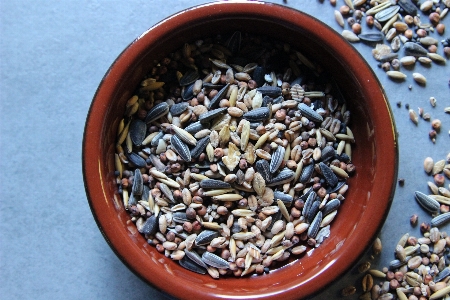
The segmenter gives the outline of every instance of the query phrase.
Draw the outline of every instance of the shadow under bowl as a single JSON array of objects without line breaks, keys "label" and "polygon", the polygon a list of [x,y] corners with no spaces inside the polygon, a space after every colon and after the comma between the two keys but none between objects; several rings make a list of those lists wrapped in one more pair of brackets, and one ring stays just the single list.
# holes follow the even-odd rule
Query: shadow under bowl
[{"label": "shadow under bowl", "polygon": [[[178,298],[206,299],[247,299],[272,298],[295,299],[304,298],[324,289],[353,265],[370,246],[384,222],[391,204],[397,176],[398,153],[394,124],[386,96],[377,78],[365,61],[351,45],[332,29],[316,19],[301,12],[280,5],[257,2],[219,2],[198,6],[178,13],[153,26],[129,45],[113,63],[100,84],[91,105],[85,127],[82,159],[84,180],[88,201],[97,224],[108,243],[117,255],[135,274],[154,287]],[[200,275],[184,269],[176,262],[156,251],[136,229],[124,207],[115,182],[114,171],[114,158],[117,126],[123,115],[126,101],[131,97],[142,79],[150,70],[154,62],[188,42],[207,36],[236,30],[266,35],[290,44],[320,65],[337,82],[351,112],[351,127],[354,133],[356,142],[353,149],[352,160],[357,170],[355,175],[348,180],[349,189],[336,217],[331,226],[331,235],[318,247],[268,274],[240,278],[228,277],[215,280],[207,275]]]}]

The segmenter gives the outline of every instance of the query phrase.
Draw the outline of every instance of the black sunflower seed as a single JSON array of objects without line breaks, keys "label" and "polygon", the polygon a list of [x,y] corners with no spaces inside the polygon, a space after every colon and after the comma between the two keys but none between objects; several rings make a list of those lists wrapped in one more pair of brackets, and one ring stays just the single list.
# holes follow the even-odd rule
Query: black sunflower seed
[{"label": "black sunflower seed", "polygon": [[199,140],[198,140],[196,145],[191,151],[191,157],[195,159],[199,157],[204,150],[208,144],[210,140],[210,138],[211,137],[207,136],[203,138]]},{"label": "black sunflower seed", "polygon": [[136,146],[140,146],[142,145],[142,141],[144,140],[146,135],[147,127],[146,123],[138,119],[133,119],[131,122],[129,129],[129,132],[132,143]]},{"label": "black sunflower seed", "polygon": [[171,116],[176,116],[180,115],[189,107],[189,103],[187,102],[183,102],[175,104],[170,107],[170,113],[173,115]]},{"label": "black sunflower seed", "polygon": [[199,77],[199,75],[197,71],[193,69],[189,69],[189,70],[185,72],[185,73],[181,78],[179,82],[180,84],[180,86],[186,86],[191,84],[195,82]]}]

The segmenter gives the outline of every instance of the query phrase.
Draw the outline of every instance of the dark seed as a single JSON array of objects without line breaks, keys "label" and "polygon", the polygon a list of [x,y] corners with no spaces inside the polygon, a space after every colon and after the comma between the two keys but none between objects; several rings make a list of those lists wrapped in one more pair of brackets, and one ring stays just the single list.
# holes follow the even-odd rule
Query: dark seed
[{"label": "dark seed", "polygon": [[148,124],[160,118],[165,115],[169,112],[169,106],[165,101],[154,106],[147,114],[145,121],[146,124]]},{"label": "dark seed", "polygon": [[274,99],[273,99],[272,103],[275,104],[276,104],[280,103],[284,101],[284,97],[282,96],[280,96],[278,97]]},{"label": "dark seed", "polygon": [[220,101],[224,98],[227,92],[229,85],[230,84],[226,84],[210,101],[209,107],[207,108],[211,109],[214,108],[218,106]]},{"label": "dark seed", "polygon": [[305,117],[314,122],[321,122],[323,121],[323,117],[310,107],[307,105],[303,103],[299,103],[298,108]]},{"label": "dark seed", "polygon": [[333,199],[328,202],[327,203],[324,207],[322,211],[322,213],[323,217],[324,217],[330,213],[336,210],[340,205],[340,200],[336,199]]},{"label": "dark seed", "polygon": [[196,145],[191,151],[191,157],[195,159],[199,157],[204,150],[208,144],[210,140],[210,138],[211,137],[207,136],[203,138],[199,140],[198,140]]},{"label": "dark seed", "polygon": [[142,145],[142,141],[144,140],[146,135],[147,127],[146,123],[138,119],[133,119],[131,122],[129,129],[129,132],[131,140],[135,146],[140,146]]},{"label": "dark seed", "polygon": [[446,277],[450,276],[450,268],[448,267],[447,267],[441,271],[435,276],[434,281],[434,282],[438,282],[443,281]]},{"label": "dark seed", "polygon": [[227,261],[220,257],[210,252],[206,251],[205,251],[202,256],[202,260],[207,264],[214,267],[223,269],[225,268],[229,268],[229,264]]},{"label": "dark seed", "polygon": [[196,273],[203,274],[201,275],[206,274],[206,272],[205,268],[203,268],[186,256],[184,256],[183,259],[179,260],[179,264],[186,269],[187,269]]},{"label": "dark seed", "polygon": [[337,191],[345,185],[347,183],[344,181],[340,181],[336,184],[337,185],[333,187],[329,187],[328,186],[327,191],[328,194],[333,193]]},{"label": "dark seed", "polygon": [[194,134],[201,130],[210,128],[209,127],[209,123],[205,123],[203,124],[199,122],[201,121],[197,121],[187,126],[184,130],[192,134]]},{"label": "dark seed", "polygon": [[307,214],[305,216],[307,222],[311,224],[314,219],[316,215],[319,211],[320,201],[315,200],[312,204],[308,210]]},{"label": "dark seed", "polygon": [[251,122],[250,125],[250,129],[255,129],[263,123],[259,122]]},{"label": "dark seed", "polygon": [[284,170],[281,172],[274,178],[269,182],[267,183],[266,181],[266,186],[269,186],[282,185],[282,184],[290,182],[294,178],[295,174],[293,171],[289,170]]},{"label": "dark seed", "polygon": [[137,154],[133,152],[129,153],[127,155],[128,160],[134,165],[139,168],[143,168],[146,166],[146,162],[145,162],[144,158],[143,158]]},{"label": "dark seed", "polygon": [[182,93],[181,95],[183,100],[187,101],[192,99],[194,97],[193,88],[194,87],[194,83],[192,83],[192,84],[183,88]]},{"label": "dark seed", "polygon": [[138,204],[138,199],[132,192],[129,196],[128,203],[128,207],[130,207]]},{"label": "dark seed", "polygon": [[272,155],[271,157],[270,168],[270,172],[273,173],[277,171],[283,160],[284,159],[285,149],[284,147],[279,146]]},{"label": "dark seed", "polygon": [[150,145],[153,147],[157,147],[160,139],[164,136],[164,132],[160,131],[151,141]]},{"label": "dark seed", "polygon": [[314,202],[317,195],[316,194],[313,190],[312,192],[312,188],[311,188],[307,197],[302,211],[302,215],[306,216],[308,214],[309,210]]},{"label": "dark seed", "polygon": [[195,241],[195,244],[198,246],[209,244],[214,238],[219,237],[219,233],[217,231],[209,230],[205,230],[201,232],[200,232],[197,237]]},{"label": "dark seed", "polygon": [[142,199],[142,200],[147,201],[148,201],[150,193],[150,189],[148,185],[144,185],[143,188],[142,197],[141,195]]},{"label": "dark seed", "polygon": [[189,149],[187,145],[180,139],[175,135],[174,134],[171,138],[171,144],[176,152],[177,152],[184,161],[189,162],[191,161],[191,154]]},{"label": "dark seed", "polygon": [[237,220],[235,221],[234,221],[232,226],[231,229],[231,233],[237,233],[241,231],[241,228]]},{"label": "dark seed", "polygon": [[428,51],[424,48],[416,43],[412,42],[406,42],[404,45],[404,51],[406,56],[417,56],[415,57],[427,56]]},{"label": "dark seed", "polygon": [[199,77],[199,75],[197,71],[193,69],[189,69],[181,78],[179,84],[180,82],[180,86],[186,86],[191,84],[195,82]]},{"label": "dark seed", "polygon": [[440,204],[436,200],[426,195],[421,192],[417,191],[415,193],[415,197],[418,203],[426,210],[431,213],[435,213],[439,211],[440,207]]},{"label": "dark seed", "polygon": [[322,222],[322,213],[320,210],[316,215],[314,219],[309,227],[307,232],[307,236],[310,238],[315,238],[318,232],[320,227],[320,223]]},{"label": "dark seed", "polygon": [[310,195],[311,193],[315,193],[313,189],[311,188],[310,187],[307,191],[307,192],[300,196],[300,200],[304,201],[305,202]]},{"label": "dark seed", "polygon": [[314,164],[310,164],[304,167],[300,176],[299,181],[302,183],[307,183],[311,178],[314,171]]},{"label": "dark seed", "polygon": [[143,178],[141,173],[139,169],[136,169],[134,173],[134,176],[132,190],[132,194],[137,195],[142,195],[143,189]]},{"label": "dark seed", "polygon": [[398,0],[397,4],[404,10],[406,14],[408,14],[412,16],[415,16],[417,13],[417,8],[411,0]]},{"label": "dark seed", "polygon": [[270,170],[269,163],[265,160],[258,160],[255,165],[257,172],[259,172],[262,176],[266,183],[271,181],[272,177],[272,176],[269,170]]},{"label": "dark seed", "polygon": [[258,91],[262,93],[262,95],[266,95],[270,97],[274,98],[278,97],[282,95],[282,91],[280,87],[268,86],[260,86],[262,87],[258,87],[257,90]]},{"label": "dark seed", "polygon": [[168,228],[169,231],[174,233],[175,235],[176,236],[184,240],[188,237],[188,234],[184,231],[179,232],[172,228]]},{"label": "dark seed", "polygon": [[293,197],[290,195],[282,192],[276,191],[274,191],[274,199],[276,200],[278,199],[282,201],[286,207],[290,207],[292,205]]},{"label": "dark seed", "polygon": [[205,89],[206,90],[218,89],[222,89],[224,85],[219,83],[218,84],[208,83],[203,83],[202,85]]},{"label": "dark seed", "polygon": [[322,162],[320,162],[319,165],[320,171],[321,169],[322,174],[329,185],[329,186],[333,187],[337,184],[338,180],[337,176],[334,173],[329,167]]},{"label": "dark seed", "polygon": [[243,118],[251,122],[258,122],[263,121],[269,118],[270,116],[270,112],[268,107],[261,107],[252,110],[248,112],[243,115]]},{"label": "dark seed", "polygon": [[177,223],[181,223],[187,222],[191,221],[187,218],[186,213],[182,212],[177,212],[173,213],[173,221]]},{"label": "dark seed", "polygon": [[407,260],[401,261],[397,259],[393,260],[389,263],[389,269],[393,270],[399,268],[407,263]]},{"label": "dark seed", "polygon": [[367,33],[359,34],[358,36],[362,41],[369,42],[382,42],[384,39],[384,34],[380,32],[376,32],[372,33]]},{"label": "dark seed", "polygon": [[272,98],[268,96],[264,96],[263,98],[262,107],[266,107],[268,104],[273,102],[273,99]]},{"label": "dark seed", "polygon": [[346,153],[343,153],[339,156],[338,157],[339,161],[347,163],[349,163],[351,159],[350,158]]},{"label": "dark seed", "polygon": [[200,115],[198,119],[200,123],[204,124],[209,122],[209,121],[226,112],[228,108],[224,107],[223,108],[219,108],[212,110],[211,110],[204,114]]},{"label": "dark seed", "polygon": [[253,72],[253,78],[259,87],[263,86],[265,82],[264,75],[265,77],[266,71],[265,73],[265,68],[260,66],[257,66]]},{"label": "dark seed", "polygon": [[170,107],[170,113],[173,115],[171,116],[176,116],[180,115],[189,107],[189,103],[185,102],[183,102],[175,104]]},{"label": "dark seed", "polygon": [[158,222],[156,217],[154,214],[149,217],[149,219],[148,217],[142,228],[142,233],[145,234],[150,235],[154,235],[158,229]]},{"label": "dark seed", "polygon": [[187,257],[193,261],[195,263],[199,265],[204,268],[207,268],[207,266],[203,261],[201,258],[201,257],[197,252],[193,250],[189,250],[186,248],[185,247],[184,251]]},{"label": "dark seed", "polygon": [[326,162],[331,159],[335,157],[336,151],[332,146],[327,146],[322,149],[321,157],[321,161],[324,162]]},{"label": "dark seed", "polygon": [[228,183],[220,180],[208,179],[204,179],[200,181],[200,187],[210,189],[222,189],[231,188],[231,185]]}]

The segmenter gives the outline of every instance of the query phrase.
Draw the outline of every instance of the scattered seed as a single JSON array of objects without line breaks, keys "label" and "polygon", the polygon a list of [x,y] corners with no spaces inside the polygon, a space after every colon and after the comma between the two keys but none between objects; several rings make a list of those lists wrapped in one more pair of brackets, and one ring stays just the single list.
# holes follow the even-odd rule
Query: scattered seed
[{"label": "scattered seed", "polygon": [[432,169],[433,171],[434,164],[434,160],[430,157],[426,157],[424,161],[424,169],[426,173],[431,173]]},{"label": "scattered seed", "polygon": [[432,60],[438,63],[440,63],[445,64],[446,63],[446,59],[440,55],[436,53],[427,53],[427,56]]},{"label": "scattered seed", "polygon": [[388,76],[389,77],[393,79],[402,80],[406,79],[407,75],[401,72],[397,71],[387,71],[386,73]]},{"label": "scattered seed", "polygon": [[356,42],[360,41],[360,39],[353,31],[347,30],[343,30],[343,32],[341,33],[344,38],[350,42]]},{"label": "scattered seed", "polygon": [[344,27],[345,24],[344,19],[340,11],[336,10],[334,11],[335,19],[340,26],[343,27]]},{"label": "scattered seed", "polygon": [[422,84],[426,84],[427,80],[426,79],[422,74],[418,73],[413,73],[413,78],[417,83]]},{"label": "scattered seed", "polygon": [[417,125],[419,120],[419,118],[417,114],[413,109],[409,109],[409,115],[410,119],[413,123]]}]

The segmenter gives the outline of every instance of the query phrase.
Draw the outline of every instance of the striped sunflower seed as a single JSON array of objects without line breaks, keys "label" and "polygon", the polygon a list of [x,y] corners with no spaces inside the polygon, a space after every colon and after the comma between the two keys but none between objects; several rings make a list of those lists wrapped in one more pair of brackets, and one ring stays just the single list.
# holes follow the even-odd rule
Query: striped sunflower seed
[{"label": "striped sunflower seed", "polygon": [[191,161],[192,157],[191,158],[191,153],[188,147],[178,136],[174,135],[171,138],[171,144],[176,152],[177,152],[184,161],[189,162]]},{"label": "striped sunflower seed", "polygon": [[145,121],[146,124],[149,124],[158,119],[166,115],[169,111],[169,106],[167,103],[163,102],[161,103],[156,105],[150,110],[149,111],[146,116]]},{"label": "striped sunflower seed", "polygon": [[431,213],[437,213],[440,207],[439,202],[432,198],[426,195],[419,191],[416,191],[415,194],[415,198],[420,205],[426,210]]},{"label": "striped sunflower seed", "polygon": [[278,169],[282,162],[284,158],[285,150],[285,148],[281,147],[277,147],[271,158],[269,169],[270,173],[275,173]]},{"label": "striped sunflower seed", "polygon": [[323,121],[323,117],[314,110],[305,104],[304,103],[300,103],[298,106],[298,108],[302,114],[306,116],[309,120],[316,122],[321,122]]},{"label": "striped sunflower seed", "polygon": [[435,217],[431,220],[431,226],[435,227],[439,227],[443,225],[448,223],[450,220],[450,212],[446,212],[448,213],[441,214]]}]

